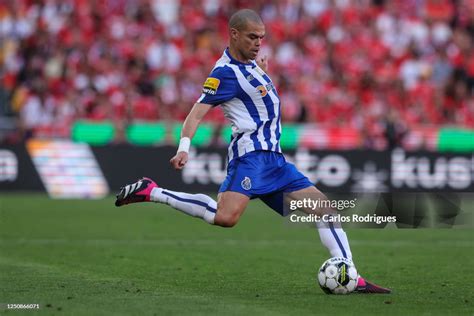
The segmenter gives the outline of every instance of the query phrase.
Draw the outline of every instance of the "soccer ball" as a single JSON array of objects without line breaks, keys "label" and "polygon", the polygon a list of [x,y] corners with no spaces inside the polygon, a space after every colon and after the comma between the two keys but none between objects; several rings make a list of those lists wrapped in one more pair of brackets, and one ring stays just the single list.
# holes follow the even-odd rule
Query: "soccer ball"
[{"label": "soccer ball", "polygon": [[341,257],[333,257],[324,262],[318,272],[318,277],[319,285],[326,294],[347,294],[354,291],[357,285],[358,277],[358,273],[352,261],[349,259]]}]

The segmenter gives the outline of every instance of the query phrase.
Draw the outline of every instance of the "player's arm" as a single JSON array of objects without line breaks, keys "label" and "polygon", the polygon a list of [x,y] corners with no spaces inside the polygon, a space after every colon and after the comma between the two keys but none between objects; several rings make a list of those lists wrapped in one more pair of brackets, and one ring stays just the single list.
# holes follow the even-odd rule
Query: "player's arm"
[{"label": "player's arm", "polygon": [[228,67],[215,67],[204,83],[202,93],[185,120],[181,134],[180,144],[176,155],[169,161],[175,169],[182,169],[188,160],[188,153],[192,137],[193,137],[202,119],[211,108],[225,103],[235,97],[237,88],[237,80],[233,71]]},{"label": "player's arm", "polygon": [[190,146],[191,141],[202,119],[206,114],[212,107],[212,105],[203,103],[195,103],[192,109],[186,118],[183,125],[180,142],[176,155],[170,160],[171,165],[178,170],[182,169],[188,160],[188,154]]}]

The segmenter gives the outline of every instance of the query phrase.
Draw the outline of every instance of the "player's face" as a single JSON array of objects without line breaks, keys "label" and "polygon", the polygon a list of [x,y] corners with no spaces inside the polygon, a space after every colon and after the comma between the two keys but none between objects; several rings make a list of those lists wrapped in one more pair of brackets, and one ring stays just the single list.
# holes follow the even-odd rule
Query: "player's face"
[{"label": "player's face", "polygon": [[248,21],[246,25],[247,26],[240,31],[237,31],[238,33],[236,37],[236,47],[244,58],[248,60],[253,60],[256,58],[261,47],[262,41],[265,35],[265,28],[263,24]]}]

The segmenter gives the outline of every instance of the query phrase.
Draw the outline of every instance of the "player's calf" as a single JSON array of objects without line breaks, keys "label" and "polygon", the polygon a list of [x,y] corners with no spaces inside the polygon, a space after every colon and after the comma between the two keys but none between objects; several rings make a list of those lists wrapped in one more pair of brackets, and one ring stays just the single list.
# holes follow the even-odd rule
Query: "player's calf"
[{"label": "player's calf", "polygon": [[122,187],[118,195],[115,204],[117,206],[121,206],[127,204],[139,202],[156,202],[166,204],[190,216],[202,218],[208,223],[213,224],[217,206],[215,200],[208,196],[203,194],[190,194],[182,192],[177,192],[161,188],[152,180],[148,178],[142,178],[136,182]]}]

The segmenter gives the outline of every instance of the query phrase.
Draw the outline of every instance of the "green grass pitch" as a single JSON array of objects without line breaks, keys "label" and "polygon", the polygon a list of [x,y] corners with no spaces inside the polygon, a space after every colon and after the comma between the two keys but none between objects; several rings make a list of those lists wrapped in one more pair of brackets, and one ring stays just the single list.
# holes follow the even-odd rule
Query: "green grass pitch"
[{"label": "green grass pitch", "polygon": [[[321,244],[316,230],[289,224],[258,201],[252,202],[238,225],[231,229],[210,226],[201,220],[190,218],[168,207],[150,203],[114,208],[112,198],[97,201],[67,200],[51,200],[40,194],[0,194],[0,315],[71,315],[207,315],[211,314],[230,315],[399,315],[474,315],[473,229],[347,229],[358,271],[377,283],[393,288],[392,295],[367,295],[353,294],[345,296],[326,295],[320,290],[316,280],[317,268],[330,256]],[[40,304],[39,310],[11,310],[6,304]]]}]

